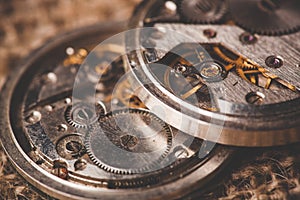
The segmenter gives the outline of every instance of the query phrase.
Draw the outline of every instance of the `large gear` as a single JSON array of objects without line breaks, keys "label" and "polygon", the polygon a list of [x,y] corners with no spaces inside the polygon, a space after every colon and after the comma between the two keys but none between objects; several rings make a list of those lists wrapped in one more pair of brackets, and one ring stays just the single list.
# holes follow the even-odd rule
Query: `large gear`
[{"label": "large gear", "polygon": [[179,5],[180,9],[179,8],[180,15],[184,21],[188,22],[189,23],[214,23],[218,21],[223,17],[227,10],[227,5],[225,1],[223,0],[181,0]]},{"label": "large gear", "polygon": [[172,146],[173,137],[171,128],[157,117],[146,110],[136,109],[128,109],[124,110],[116,111],[105,116],[106,117],[99,118],[98,123],[92,126],[86,139],[86,144],[87,152],[91,160],[100,168],[111,173],[122,174],[132,174],[149,172],[151,170],[155,170],[161,163],[168,154]]},{"label": "large gear", "polygon": [[244,28],[248,31],[254,33],[265,35],[281,35],[291,33],[300,30],[300,4],[299,0],[242,0],[229,0],[229,9],[234,21],[239,25]]}]

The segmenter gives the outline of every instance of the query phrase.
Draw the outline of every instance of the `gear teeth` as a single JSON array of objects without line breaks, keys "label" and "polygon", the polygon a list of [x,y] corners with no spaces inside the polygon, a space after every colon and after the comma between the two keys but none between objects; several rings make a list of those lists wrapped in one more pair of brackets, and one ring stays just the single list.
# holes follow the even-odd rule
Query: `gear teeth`
[{"label": "gear teeth", "polygon": [[[148,111],[143,109],[128,109],[124,110],[114,111],[113,113],[109,113],[106,115],[98,119],[98,122],[101,124],[109,123],[108,120],[120,114],[126,115],[131,114],[137,114],[150,117],[152,119],[157,121],[163,128],[165,130],[167,143],[166,142],[166,147],[160,156],[160,157],[148,165],[144,167],[133,169],[128,169],[116,168],[109,165],[103,162],[97,158],[93,151],[91,142],[93,141],[92,135],[94,131],[97,131],[96,126],[95,124],[90,126],[90,128],[87,135],[86,135],[84,144],[85,144],[87,154],[92,162],[100,168],[107,172],[116,174],[125,175],[135,174],[144,172],[151,169],[161,162],[169,153],[170,150],[172,146],[173,135],[170,127],[161,120],[156,116]],[[105,129],[105,126],[101,126],[102,129]],[[114,130],[110,130],[108,131],[112,131]]]},{"label": "gear teeth", "polygon": [[240,66],[238,66],[240,65],[236,66],[246,70],[257,70],[258,68],[256,65],[245,59],[242,60],[244,60],[244,64]]},{"label": "gear teeth", "polygon": [[[92,125],[90,124],[84,124],[76,122],[73,118],[72,114],[73,110],[73,106],[68,106],[65,112],[65,119],[67,122],[69,124],[76,129],[87,129]],[[106,112],[105,105],[100,102],[98,102],[95,108],[96,108],[97,119],[99,117],[101,118],[104,114]],[[76,103],[75,107],[78,106]]]},{"label": "gear teeth", "polygon": [[285,30],[263,30],[255,29],[248,27],[245,25],[239,22],[237,21],[239,20],[234,19],[237,25],[241,27],[250,33],[255,34],[269,36],[280,36],[295,33],[299,31],[300,30],[300,26],[296,27],[290,27]]},{"label": "gear teeth", "polygon": [[[258,1],[248,0],[240,1],[242,0],[229,0],[229,7],[230,15],[237,25],[241,27],[251,33],[256,34],[271,36],[279,36],[294,33],[300,30],[300,21],[299,23],[300,13],[299,11],[300,7],[299,0],[280,1],[280,5],[269,10],[268,7]],[[260,16],[259,20],[256,16]],[[266,20],[261,20],[263,18]]]},{"label": "gear teeth", "polygon": [[[258,66],[256,64],[252,63],[246,59],[240,56],[239,58],[235,60],[233,60],[227,56],[225,55],[227,54],[223,53],[219,47],[214,47],[214,50],[217,55],[224,61],[235,66],[235,68],[240,68],[246,70],[253,70],[258,69]],[[238,59],[243,60],[241,65],[241,61],[238,61]]]},{"label": "gear teeth", "polygon": [[70,106],[66,109],[65,114],[65,118],[68,123],[73,127],[77,129],[86,129],[87,127],[87,125],[81,124],[78,123],[73,120],[71,114],[72,116],[72,106]]},{"label": "gear teeth", "polygon": [[245,80],[250,81],[248,79],[243,72],[244,71],[240,68],[236,68],[236,70],[235,70],[238,76],[244,79]]},{"label": "gear teeth", "polygon": [[[180,0],[179,3],[179,13],[182,18],[185,22],[192,23],[196,23],[194,24],[201,23],[206,24],[215,23],[219,21],[220,21],[227,11],[227,5],[225,1],[215,0]],[[211,13],[208,15],[204,12],[207,11],[212,7],[216,8],[215,9],[215,13]]]}]

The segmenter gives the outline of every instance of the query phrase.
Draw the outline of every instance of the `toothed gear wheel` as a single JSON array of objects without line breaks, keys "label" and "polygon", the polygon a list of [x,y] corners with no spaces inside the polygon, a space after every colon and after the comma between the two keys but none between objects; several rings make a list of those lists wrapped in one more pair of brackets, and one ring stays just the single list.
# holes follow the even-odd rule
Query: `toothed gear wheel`
[{"label": "toothed gear wheel", "polygon": [[229,0],[229,9],[234,21],[239,25],[244,28],[248,31],[254,33],[265,35],[281,35],[290,33],[295,32],[300,30],[300,0]]},{"label": "toothed gear wheel", "polygon": [[180,15],[185,22],[194,23],[213,23],[218,21],[223,17],[227,10],[227,6],[224,0],[181,0],[180,3]]},{"label": "toothed gear wheel", "polygon": [[216,46],[214,49],[215,53],[224,61],[228,63],[233,65],[236,68],[238,68],[246,70],[257,70],[258,68],[258,66],[251,61],[245,58],[238,56],[234,55],[236,56],[236,58],[232,58],[232,55],[235,53],[230,50],[224,47],[220,46]]},{"label": "toothed gear wheel", "polygon": [[105,107],[103,103],[99,102],[96,102],[98,103],[94,107],[88,104],[82,103],[78,103],[74,105],[68,107],[65,112],[65,118],[68,123],[75,128],[80,129],[85,129],[90,125],[96,121],[101,116],[105,114]]},{"label": "toothed gear wheel", "polygon": [[172,146],[172,132],[169,126],[153,114],[145,110],[135,109],[130,109],[113,112],[105,116],[106,117],[99,118],[98,123],[94,124],[88,134],[85,141],[88,154],[90,158],[97,166],[110,173],[123,174],[130,174],[143,173],[158,169],[160,164],[168,154]]}]

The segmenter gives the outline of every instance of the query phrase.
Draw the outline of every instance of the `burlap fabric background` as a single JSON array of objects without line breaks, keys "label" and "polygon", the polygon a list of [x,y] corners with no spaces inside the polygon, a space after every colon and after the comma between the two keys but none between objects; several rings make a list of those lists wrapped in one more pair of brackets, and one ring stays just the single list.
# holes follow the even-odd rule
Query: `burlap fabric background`
[{"label": "burlap fabric background", "polygon": [[[134,7],[141,0],[28,0],[11,0],[13,1],[0,0],[0,86],[5,80],[5,76],[21,59],[27,55],[34,49],[42,45],[44,41],[60,33],[81,27],[108,20],[115,20],[119,21],[129,18]],[[268,149],[239,149],[239,154],[220,175],[218,179],[213,182],[207,183],[210,189],[203,194],[200,191],[192,194],[189,199],[257,199],[265,200],[269,199],[273,200],[278,199],[300,199],[299,173],[300,167],[300,145],[296,144],[288,147],[284,147]],[[1,147],[0,148],[0,199],[52,199],[44,194],[39,192],[26,183],[15,171],[7,159]]]}]

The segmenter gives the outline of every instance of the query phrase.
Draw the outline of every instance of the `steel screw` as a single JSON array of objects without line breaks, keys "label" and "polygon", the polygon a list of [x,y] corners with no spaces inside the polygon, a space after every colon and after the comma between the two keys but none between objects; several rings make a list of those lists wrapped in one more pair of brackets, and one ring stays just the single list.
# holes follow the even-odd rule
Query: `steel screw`
[{"label": "steel screw", "polygon": [[61,124],[57,126],[57,130],[61,132],[63,132],[67,131],[68,128],[66,124]]},{"label": "steel screw", "polygon": [[177,5],[172,1],[166,1],[165,3],[165,7],[172,12],[176,12],[177,8]]},{"label": "steel screw", "polygon": [[155,49],[147,49],[144,53],[144,55],[148,63],[152,63],[157,61],[158,60],[157,53]]},{"label": "steel screw", "polygon": [[283,60],[280,56],[276,56],[272,55],[268,57],[267,57],[265,61],[265,62],[268,67],[275,68],[281,68],[279,67],[283,66]]},{"label": "steel screw", "polygon": [[41,113],[38,111],[34,111],[29,115],[31,116],[27,117],[26,121],[31,124],[34,124],[40,121],[42,117]]},{"label": "steel screw", "polygon": [[215,30],[209,29],[205,29],[203,32],[203,33],[206,37],[210,39],[211,38],[215,38],[217,36],[217,32]]},{"label": "steel screw", "polygon": [[249,92],[246,96],[246,101],[250,104],[257,105],[261,105],[263,102],[263,98],[264,100],[265,96],[263,93],[257,92]]},{"label": "steel screw", "polygon": [[71,153],[75,155],[79,153],[83,148],[83,145],[77,141],[68,141],[70,142],[66,143],[66,149],[71,152]]},{"label": "steel screw", "polygon": [[240,41],[244,44],[253,44],[257,42],[257,37],[251,34],[252,33],[245,32],[241,34],[240,37]]},{"label": "steel screw", "polygon": [[79,170],[84,170],[87,166],[87,161],[84,159],[79,159],[74,163],[74,167],[76,171]]},{"label": "steel screw", "polygon": [[218,63],[209,61],[209,62],[204,62],[200,68],[200,73],[203,78],[210,82],[220,81],[224,79],[226,75],[225,71],[223,69]]}]

